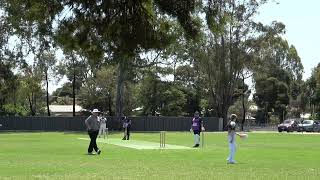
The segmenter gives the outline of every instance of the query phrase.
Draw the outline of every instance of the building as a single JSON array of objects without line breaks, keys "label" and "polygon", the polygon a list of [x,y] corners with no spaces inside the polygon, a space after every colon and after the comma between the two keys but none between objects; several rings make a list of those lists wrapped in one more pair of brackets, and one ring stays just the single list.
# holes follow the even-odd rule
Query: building
[{"label": "building", "polygon": [[[50,113],[51,111],[51,116],[64,116],[68,117],[73,116],[73,105],[49,105]],[[82,106],[76,105],[75,108],[75,112],[76,116],[82,115],[81,114],[81,112],[86,110],[81,107]]]}]

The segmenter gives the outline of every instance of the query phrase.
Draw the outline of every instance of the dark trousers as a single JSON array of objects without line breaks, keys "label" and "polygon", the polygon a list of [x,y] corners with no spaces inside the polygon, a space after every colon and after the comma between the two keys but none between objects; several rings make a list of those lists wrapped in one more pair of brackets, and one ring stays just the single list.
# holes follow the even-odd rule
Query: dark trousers
[{"label": "dark trousers", "polygon": [[90,139],[90,143],[88,149],[88,153],[92,153],[93,149],[97,152],[99,149],[97,146],[96,141],[99,131],[98,130],[96,131],[88,131],[88,132]]},{"label": "dark trousers", "polygon": [[125,134],[124,133],[124,138],[122,139],[126,139],[129,140],[130,134],[130,127],[126,127],[128,128],[124,128]]},{"label": "dark trousers", "polygon": [[197,130],[193,130],[195,136],[197,133],[200,137],[201,131]]}]

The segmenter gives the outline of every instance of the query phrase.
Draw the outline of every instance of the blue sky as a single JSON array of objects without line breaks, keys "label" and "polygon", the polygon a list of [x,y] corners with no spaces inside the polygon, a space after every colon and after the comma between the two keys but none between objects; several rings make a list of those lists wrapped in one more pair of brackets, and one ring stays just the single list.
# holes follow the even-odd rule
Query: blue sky
[{"label": "blue sky", "polygon": [[305,73],[304,74],[303,79],[306,79],[311,76],[311,72],[314,67],[320,62],[320,51],[319,47],[320,39],[320,10],[319,12],[320,4],[320,0],[278,0],[276,1],[272,0],[267,4],[263,5],[260,9],[259,15],[257,15],[256,19],[265,24],[269,24],[275,20],[284,23],[286,26],[286,33],[283,37],[291,44],[295,46],[302,61],[304,68]]}]

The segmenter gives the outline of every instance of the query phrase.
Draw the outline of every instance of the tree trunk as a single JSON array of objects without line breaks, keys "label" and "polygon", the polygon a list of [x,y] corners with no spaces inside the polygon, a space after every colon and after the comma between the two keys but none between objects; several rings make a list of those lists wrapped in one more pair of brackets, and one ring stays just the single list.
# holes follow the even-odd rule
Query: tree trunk
[{"label": "tree trunk", "polygon": [[33,107],[34,117],[36,114],[36,109],[37,105],[36,107],[37,101],[36,96],[33,92]]},{"label": "tree trunk", "polygon": [[157,104],[157,87],[158,85],[156,77],[155,76],[155,80],[153,86],[153,97],[152,101],[153,103],[151,107],[151,110],[152,116],[156,116]]},{"label": "tree trunk", "polygon": [[73,117],[77,116],[76,115],[75,110],[75,86],[76,80],[75,65],[75,61],[74,57],[72,57],[73,69],[73,74],[72,89],[73,104]]},{"label": "tree trunk", "polygon": [[112,116],[113,115],[112,110],[112,103],[111,105],[112,101],[111,93],[109,91],[108,96],[108,104],[109,116]]},{"label": "tree trunk", "polygon": [[121,128],[120,121],[121,123],[121,118],[123,115],[124,96],[124,91],[125,75],[126,71],[125,66],[123,62],[120,62],[118,66],[118,70],[117,85],[116,105],[116,117],[119,123],[119,129]]},{"label": "tree trunk", "polygon": [[226,130],[227,130],[228,116],[228,111],[229,107],[224,107],[226,106],[222,105],[221,112],[220,111],[221,115],[221,116],[223,119],[223,129]]},{"label": "tree trunk", "polygon": [[225,88],[220,86],[219,89],[216,94],[216,100],[215,98],[217,110],[217,114],[219,118],[223,118],[223,129],[226,130],[227,130],[228,116],[228,110],[230,106],[230,105],[227,93],[226,95],[225,92],[226,91],[228,91]]},{"label": "tree trunk", "polygon": [[31,96],[28,96],[29,106],[31,114],[31,116],[34,116],[35,114],[33,110],[33,106],[32,101],[30,97]]},{"label": "tree trunk", "polygon": [[48,89],[49,85],[48,78],[48,73],[47,69],[45,73],[46,83],[46,92],[47,98],[46,96],[47,104],[47,115],[50,116],[51,116],[49,106],[49,94]]},{"label": "tree trunk", "polygon": [[245,92],[244,94],[245,81],[244,74],[242,77],[242,81],[243,85],[242,83],[243,88],[242,93],[242,104],[243,114],[243,118],[241,124],[241,131],[243,131],[244,124],[246,120],[246,114],[245,99]]},{"label": "tree trunk", "polygon": [[265,117],[264,124],[267,124],[268,122],[268,107],[269,106],[265,105]]},{"label": "tree trunk", "polygon": [[176,82],[176,70],[177,66],[176,68],[177,64],[176,60],[174,60],[173,71],[173,82]]},{"label": "tree trunk", "polygon": [[246,110],[244,98],[245,98],[243,94],[242,101],[243,115],[242,121],[241,124],[241,131],[245,130],[244,129],[244,124],[246,120]]},{"label": "tree trunk", "polygon": [[36,101],[35,96],[33,92],[31,92],[31,96],[28,96],[29,106],[31,114],[31,116],[35,116],[36,114]]}]

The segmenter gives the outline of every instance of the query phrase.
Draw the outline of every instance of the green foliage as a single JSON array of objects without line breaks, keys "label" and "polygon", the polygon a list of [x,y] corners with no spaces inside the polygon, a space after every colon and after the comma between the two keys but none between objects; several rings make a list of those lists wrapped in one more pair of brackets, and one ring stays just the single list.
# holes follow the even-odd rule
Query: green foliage
[{"label": "green foliage", "polygon": [[313,70],[310,78],[307,80],[305,85],[306,85],[305,89],[306,95],[310,110],[311,113],[316,113],[320,111],[320,62]]},{"label": "green foliage", "polygon": [[41,87],[41,76],[40,76],[35,72],[30,71],[28,75],[27,73],[24,77],[19,78],[20,85],[17,91],[17,95],[20,100],[19,102],[27,109],[28,109],[28,115],[32,115],[33,116],[38,115],[42,115],[45,111],[45,97],[44,99],[45,93]]},{"label": "green foliage", "polygon": [[57,97],[66,97],[64,96],[72,97],[72,83],[68,82],[64,84],[63,84],[61,88],[57,88],[52,94],[52,96]]},{"label": "green foliage", "polygon": [[115,93],[116,91],[114,85],[116,81],[116,75],[115,68],[112,66],[105,66],[96,72],[96,76],[94,77],[92,76],[85,79],[83,85],[80,89],[79,95],[78,98],[82,107],[86,109],[90,109],[97,108],[102,111],[112,113],[114,112],[114,103]]},{"label": "green foliage", "polygon": [[[174,74],[175,76],[175,81],[172,82],[162,81],[160,77],[165,77],[170,69],[164,68],[159,68],[153,67],[148,70],[144,74],[142,79],[139,85],[139,103],[143,109],[141,114],[148,115],[156,115],[158,111],[162,115],[169,115],[171,116],[175,114],[181,116],[192,116],[196,110],[201,111],[200,105],[201,95],[201,87],[198,81],[195,68],[188,65],[184,65],[182,66],[178,66]],[[182,97],[182,101],[177,98]],[[179,97],[174,97],[176,95]]]},{"label": "green foliage", "polygon": [[73,1],[65,0],[61,1],[51,0],[44,2],[36,0],[30,1],[14,1],[2,1],[1,5],[8,15],[7,19],[11,23],[14,33],[21,37],[26,38],[31,45],[31,38],[37,38],[39,42],[39,50],[50,48],[50,43],[61,46],[65,52],[71,52],[76,51],[79,55],[87,57],[90,64],[98,65],[104,59],[111,59],[119,65],[119,76],[117,86],[117,114],[121,114],[123,109],[123,93],[124,84],[127,80],[123,75],[131,70],[130,62],[135,60],[138,54],[144,50],[157,49],[161,49],[167,46],[174,39],[170,31],[172,17],[176,17],[178,21],[189,36],[194,37],[197,33],[196,23],[191,16],[197,5],[196,0],[180,1],[168,1],[134,0],[124,1],[120,0],[112,1]]},{"label": "green foliage", "polygon": [[184,106],[183,107],[182,111],[185,116],[193,116],[195,111],[199,111],[200,113],[203,109],[207,109],[208,106],[204,106],[204,108],[201,108],[201,104],[200,103],[201,99],[200,92],[193,88],[189,88],[181,87],[180,90],[185,94],[186,102]]},{"label": "green foliage", "polygon": [[[69,80],[62,88],[54,92],[52,102],[60,104],[69,104],[74,91],[76,97],[75,101],[88,109],[96,108],[118,114],[130,114],[133,109],[143,107],[143,114],[154,114],[159,111],[164,115],[192,115],[195,110],[203,110],[205,114],[227,118],[228,109],[243,96],[248,87],[243,87],[241,74],[247,71],[252,73],[256,86],[256,102],[265,113],[272,111],[280,117],[286,111],[291,117],[305,111],[317,111],[320,106],[320,71],[315,69],[312,76],[306,83],[302,82],[303,67],[296,48],[281,37],[285,31],[285,25],[276,21],[268,26],[254,22],[254,15],[258,13],[259,8],[266,0],[253,1],[249,0],[240,1],[154,0],[75,1],[39,0],[22,1],[14,0],[0,0],[0,47],[0,109],[9,104],[6,108],[11,112],[11,103],[28,110],[33,115],[38,114],[44,101],[42,82],[58,75],[53,73],[57,71]],[[58,67],[55,63],[55,46],[62,49],[66,57]],[[13,35],[18,37],[17,44],[14,48],[15,52],[9,49],[7,40]],[[26,57],[31,51],[35,57],[33,66],[27,63]],[[173,82],[166,82],[161,79],[169,75],[174,76]],[[17,67],[20,75],[15,77],[13,69]],[[157,54],[154,59],[146,58],[153,53]],[[236,111],[233,106],[230,111]]]},{"label": "green foliage", "polygon": [[20,104],[21,104],[21,102],[19,98],[19,92],[18,92],[20,84],[19,81],[19,77],[13,73],[12,68],[12,67],[6,60],[1,58],[1,55],[0,57],[0,114],[3,115],[25,115],[25,111]]},{"label": "green foliage", "polygon": [[318,112],[319,113],[315,113],[310,116],[309,119],[320,120],[320,113]]},{"label": "green foliage", "polygon": [[151,72],[146,74],[142,80],[140,85],[139,86],[139,97],[138,95],[139,103],[142,105],[143,109],[143,114],[146,115],[150,114],[154,116],[155,116],[157,111],[159,111],[161,105],[160,103],[161,101],[160,96],[163,92],[164,84],[157,75]]},{"label": "green foliage", "polygon": [[256,45],[248,42],[254,41],[262,30],[257,29],[255,26],[254,17],[258,10],[259,6],[263,4],[266,1],[254,1],[246,0],[244,1],[208,1],[204,8],[206,16],[207,33],[203,35],[203,37],[199,43],[195,43],[191,53],[195,60],[199,62],[201,66],[201,70],[205,73],[207,90],[209,97],[209,107],[214,111],[214,115],[224,119],[224,125],[226,125],[228,118],[227,116],[229,107],[234,103],[236,98],[234,95],[242,95],[237,92],[238,81],[242,80],[241,75],[245,70],[251,70],[254,58],[254,54],[252,52]]},{"label": "green foliage", "polygon": [[[274,76],[279,73],[281,73],[282,79],[278,79],[289,84],[291,83],[287,81],[301,81],[302,77],[303,70],[303,66],[300,58],[294,46],[292,45],[289,46],[288,42],[278,35],[271,35],[267,33],[262,35],[257,39],[262,43],[259,43],[259,50],[255,53],[259,54],[259,58],[257,59],[259,63],[254,68],[262,74],[266,73],[270,73]],[[282,73],[286,71],[286,74]]]},{"label": "green foliage", "polygon": [[182,91],[177,88],[173,86],[172,86],[163,92],[161,101],[161,105],[162,107],[160,111],[161,115],[166,116],[179,116],[183,111],[183,107],[184,107],[186,102],[187,102],[186,96]]},{"label": "green foliage", "polygon": [[265,113],[270,112],[275,112],[279,117],[280,121],[282,121],[284,117],[283,118],[283,113],[286,113],[286,106],[289,104],[288,87],[285,83],[273,77],[268,77],[270,78],[262,79],[257,79],[255,84],[256,92],[253,98],[258,107],[263,109]]},{"label": "green foliage", "polygon": [[[240,124],[242,120],[244,115],[242,100],[243,99],[238,99],[238,100],[234,102],[234,103],[229,109],[228,114],[235,114],[239,117],[238,118]],[[256,113],[248,108],[252,105],[255,105],[255,103],[251,101],[250,101],[248,96],[245,96],[245,101],[244,99],[246,113],[249,113],[245,115],[252,114],[253,114]]]},{"label": "green foliage", "polygon": [[[143,108],[143,114],[148,115],[146,114],[156,115],[157,112],[164,116],[180,116],[187,112],[185,107],[188,101],[186,92],[180,89],[180,87],[174,84],[167,82],[160,81],[159,77],[153,75],[149,75],[144,78],[140,87],[140,94],[138,99]],[[193,102],[189,102],[191,106],[193,105]],[[191,110],[194,111],[194,109]]]},{"label": "green foliage", "polygon": [[4,63],[0,58],[0,107],[1,109],[1,105],[5,103],[13,90],[16,89],[16,83],[15,85],[16,78],[12,71],[11,72],[11,68],[8,64],[4,64]]},{"label": "green foliage", "polygon": [[159,8],[162,12],[167,13],[172,16],[177,18],[180,24],[186,32],[187,36],[194,38],[198,33],[199,32],[198,25],[195,19],[193,19],[191,15],[199,4],[198,4],[196,0],[186,0],[182,1],[170,0],[155,0],[154,2],[159,5]]},{"label": "green foliage", "polygon": [[[255,52],[257,56],[255,66],[253,66],[254,75],[254,79],[256,83],[256,95],[255,101],[259,107],[265,111],[264,113],[270,112],[274,112],[275,115],[279,116],[281,122],[286,115],[289,117],[300,117],[300,114],[305,110],[306,102],[306,95],[302,92],[303,86],[302,79],[303,67],[299,56],[294,46],[287,44],[289,43],[278,34],[282,34],[284,26],[275,22],[270,26],[266,26],[261,30],[268,33],[263,33],[257,40],[257,44]],[[261,80],[266,82],[267,84],[263,85],[259,82]],[[273,77],[273,80],[269,79]],[[268,86],[269,82],[271,86]]]},{"label": "green foliage", "polygon": [[3,111],[5,111],[1,113],[2,115],[17,116],[26,116],[28,115],[28,111],[25,110],[23,106],[17,105],[19,106],[12,104],[6,104],[4,105],[3,106]]}]

